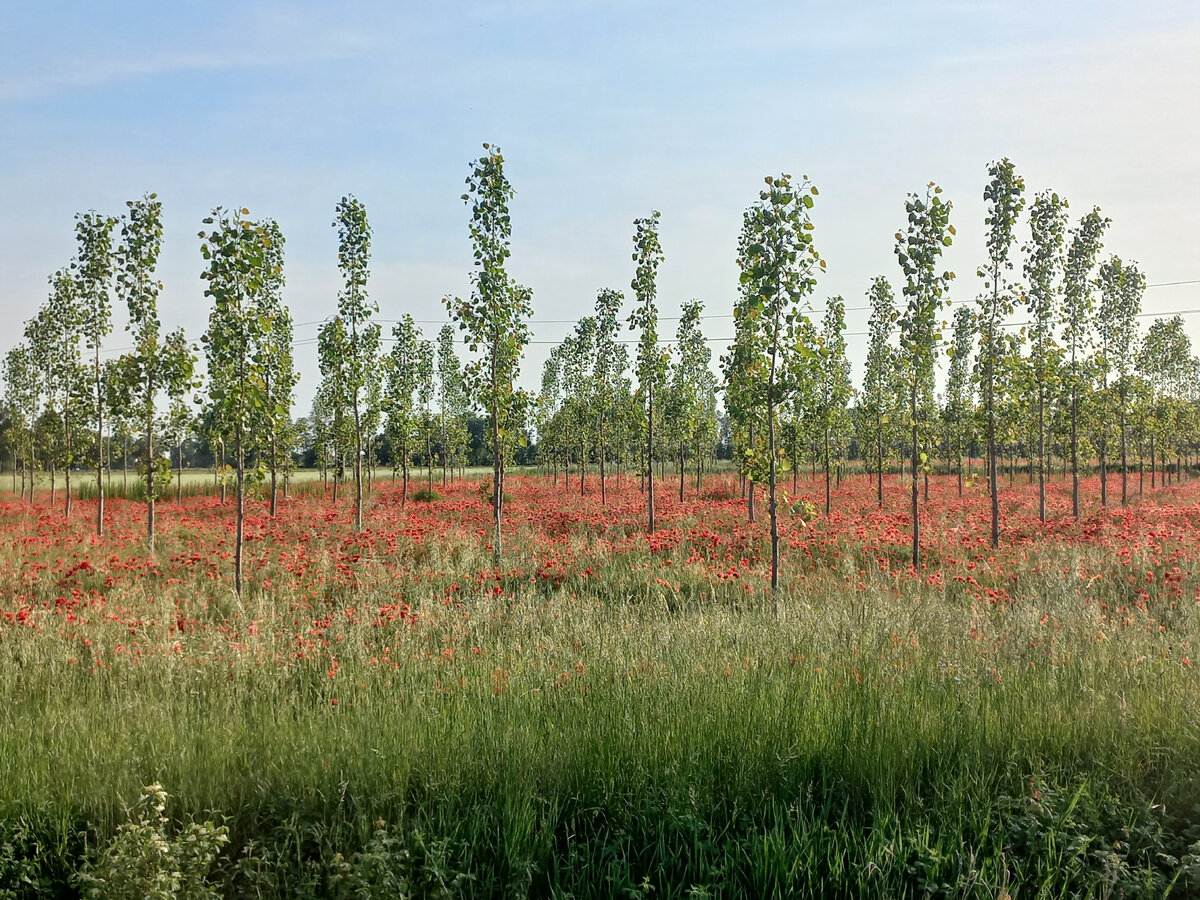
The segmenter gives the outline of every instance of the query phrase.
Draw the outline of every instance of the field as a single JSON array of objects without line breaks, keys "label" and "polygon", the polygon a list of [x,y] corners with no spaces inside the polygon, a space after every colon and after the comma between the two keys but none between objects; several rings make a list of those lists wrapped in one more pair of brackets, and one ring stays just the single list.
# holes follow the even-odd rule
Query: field
[{"label": "field", "polygon": [[152,558],[143,550],[141,505],[115,499],[104,540],[91,533],[92,502],[78,501],[70,523],[40,490],[34,507],[7,495],[0,512],[0,898],[65,894],[95,885],[114,897],[123,872],[200,843],[214,852],[183,873],[179,896],[202,896],[204,880],[225,897],[555,896],[560,897],[912,897],[1200,896],[1200,573],[1200,480],[1145,493],[1127,509],[1095,507],[1096,484],[1085,481],[1086,518],[1073,522],[1064,483],[1051,485],[1051,523],[1038,524],[1034,489],[1019,482],[1000,493],[1006,531],[999,552],[987,547],[989,501],[982,488],[936,477],[923,509],[926,569],[910,570],[905,488],[891,476],[884,511],[875,510],[872,483],[858,475],[835,489],[833,515],[819,516],[824,483],[803,478],[785,516],[783,571],[777,615],[767,594],[765,502],[752,526],[732,476],[713,476],[681,504],[669,479],[658,486],[660,530],[647,536],[638,482],[627,474],[601,507],[598,490],[527,475],[510,479],[504,569],[492,569],[487,495],[480,480],[456,481],[432,502],[408,502],[384,479],[369,499],[364,533],[352,533],[352,508],[308,486],[271,520],[260,500],[249,504],[246,595],[231,591],[233,504],[203,494],[159,505],[159,542]]}]

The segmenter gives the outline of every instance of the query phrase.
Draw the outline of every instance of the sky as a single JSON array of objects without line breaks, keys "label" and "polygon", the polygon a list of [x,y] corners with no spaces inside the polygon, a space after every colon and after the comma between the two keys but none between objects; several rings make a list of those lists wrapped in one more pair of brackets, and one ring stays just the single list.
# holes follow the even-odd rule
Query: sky
[{"label": "sky", "polygon": [[[1200,152],[1200,8],[1192,2],[918,0],[914,2],[569,0],[481,0],[477,2],[124,2],[104,4],[0,0],[0,354],[20,340],[23,324],[47,298],[49,276],[75,255],[74,216],[81,211],[123,212],[126,201],[156,191],[164,206],[160,317],[198,340],[208,322],[197,233],[213,206],[241,207],[278,221],[286,239],[285,298],[297,323],[298,415],[306,412],[318,379],[315,339],[319,322],[335,312],[339,287],[333,207],[348,193],[364,201],[374,233],[369,291],[385,323],[411,312],[431,339],[447,318],[442,297],[469,292],[472,261],[463,183],[484,142],[500,146],[513,188],[511,276],[532,289],[534,318],[520,383],[536,390],[545,357],[606,286],[631,294],[633,221],[657,208],[665,257],[659,272],[660,334],[671,337],[681,302],[701,298],[715,362],[727,346],[737,285],[736,246],[743,214],[768,174],[808,175],[821,191],[812,214],[815,242],[829,266],[811,301],[816,311],[836,293],[846,297],[849,351],[857,381],[865,354],[866,290],[876,274],[899,282],[893,234],[904,227],[904,196],[935,180],[944,190],[959,237],[944,258],[958,276],[949,297],[970,303],[982,287],[975,270],[985,262],[983,190],[988,162],[1010,156],[1032,193],[1051,188],[1069,200],[1073,222],[1097,204],[1113,221],[1104,250],[1138,262],[1150,283],[1142,309],[1153,314],[1200,309]],[[120,309],[107,353],[127,345]],[[1200,350],[1200,314],[1187,314],[1186,328]]]}]

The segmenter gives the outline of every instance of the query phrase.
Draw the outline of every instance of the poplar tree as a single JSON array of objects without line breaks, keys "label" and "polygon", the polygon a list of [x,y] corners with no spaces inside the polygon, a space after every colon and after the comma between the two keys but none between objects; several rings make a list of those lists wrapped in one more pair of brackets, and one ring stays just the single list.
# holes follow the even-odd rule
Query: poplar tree
[{"label": "poplar tree", "polygon": [[594,376],[595,390],[595,407],[597,424],[600,484],[602,505],[607,505],[606,480],[606,466],[608,447],[614,443],[611,433],[616,422],[621,380],[628,365],[627,351],[624,345],[617,343],[618,317],[624,298],[622,293],[611,289],[601,289],[598,294],[595,305],[596,339]]},{"label": "poplar tree", "polygon": [[653,210],[650,216],[635,220],[634,251],[632,258],[636,265],[635,275],[631,283],[636,305],[629,319],[631,329],[640,331],[636,367],[639,400],[645,416],[648,530],[652,535],[655,530],[655,505],[653,464],[655,408],[656,394],[665,380],[666,358],[659,348],[657,335],[658,315],[656,303],[656,274],[663,255],[658,236],[659,211]]},{"label": "poplar tree", "polygon": [[1046,522],[1046,497],[1045,484],[1048,467],[1046,447],[1047,404],[1054,393],[1061,353],[1054,337],[1055,325],[1059,312],[1059,289],[1055,282],[1065,266],[1064,251],[1068,203],[1053,191],[1043,191],[1037,195],[1030,209],[1031,240],[1026,247],[1025,277],[1028,282],[1028,303],[1030,315],[1030,373],[1032,378],[1037,409],[1037,433],[1039,516],[1041,522]]},{"label": "poplar tree", "polygon": [[29,501],[33,503],[33,432],[38,410],[38,377],[31,351],[27,344],[21,343],[9,349],[4,358],[4,379],[6,387],[6,400],[12,419],[12,429],[14,433],[14,466],[18,457],[21,461],[21,499],[26,497],[26,475],[29,481]]},{"label": "poplar tree", "polygon": [[946,387],[946,403],[944,415],[947,434],[947,452],[948,462],[952,456],[957,476],[958,493],[961,498],[963,491],[963,468],[964,454],[968,444],[973,412],[973,387],[970,368],[970,359],[974,346],[976,327],[975,315],[969,307],[961,306],[954,312],[952,340],[947,352],[950,358]]},{"label": "poplar tree", "polygon": [[78,293],[82,312],[82,329],[86,348],[93,353],[92,379],[94,388],[92,417],[96,430],[97,464],[97,536],[104,536],[104,420],[106,391],[100,353],[104,338],[112,331],[110,290],[113,272],[112,247],[112,233],[116,223],[115,218],[90,212],[76,216],[77,259],[73,266],[77,272]]},{"label": "poplar tree", "polygon": [[393,474],[398,467],[402,470],[402,507],[407,503],[410,461],[412,450],[411,443],[415,428],[414,394],[416,390],[418,376],[420,335],[412,315],[408,314],[392,329],[393,345],[385,362],[386,374],[384,393],[384,406],[386,414],[386,434],[392,451]]},{"label": "poplar tree", "polygon": [[291,423],[291,408],[299,376],[295,368],[292,345],[294,332],[293,320],[290,311],[282,300],[284,253],[284,238],[275,220],[266,220],[263,224],[268,242],[264,262],[264,280],[259,307],[268,321],[263,336],[263,376],[266,399],[265,414],[259,440],[268,464],[270,475],[269,515],[273,518],[277,515],[278,469],[290,458],[287,447]]},{"label": "poplar tree", "polygon": [[119,375],[130,403],[129,412],[142,432],[144,444],[142,465],[146,504],[146,537],[148,549],[153,550],[155,539],[155,503],[158,498],[159,482],[170,479],[169,461],[161,466],[155,443],[158,395],[164,391],[173,398],[181,396],[191,386],[195,360],[181,328],[163,337],[158,311],[158,297],[163,285],[154,277],[163,236],[161,203],[152,192],[140,200],[127,202],[127,211],[121,220],[121,239],[117,251],[116,287],[118,296],[124,300],[128,313],[127,328],[134,340],[134,350],[122,356],[118,364]]},{"label": "poplar tree", "polygon": [[[1129,384],[1134,365],[1134,342],[1136,335],[1136,318],[1140,312],[1141,299],[1145,289],[1146,279],[1134,263],[1125,263],[1118,257],[1114,256],[1100,267],[1099,278],[1102,299],[1098,317],[1098,325],[1102,349],[1101,360],[1102,394],[1107,404],[1108,387],[1107,382],[1109,370],[1115,371],[1122,475],[1121,502],[1124,507],[1128,501],[1128,452],[1127,425]],[[1106,504],[1106,446],[1102,439],[1100,460],[1101,472],[1102,504]]]},{"label": "poplar tree", "polygon": [[800,310],[800,303],[815,289],[817,269],[825,267],[812,241],[813,226],[808,215],[817,191],[805,175],[794,185],[789,174],[764,178],[767,188],[759,193],[759,201],[746,212],[744,233],[747,237],[739,255],[740,279],[747,289],[743,299],[745,320],[759,335],[766,356],[765,415],[767,430],[767,471],[771,542],[771,591],[776,614],[778,610],[779,537],[777,491],[777,432],[776,409],[786,400],[793,386],[787,377],[799,323],[808,319]]},{"label": "poplar tree", "polygon": [[884,276],[874,278],[867,294],[871,309],[868,327],[868,350],[863,381],[863,390],[860,408],[868,426],[864,446],[869,443],[874,448],[878,508],[883,508],[884,445],[890,444],[894,425],[895,406],[894,375],[898,356],[890,341],[890,337],[898,316],[892,287]]},{"label": "poplar tree", "polygon": [[466,428],[467,400],[463,383],[462,366],[455,349],[455,333],[452,325],[446,324],[439,330],[437,346],[437,374],[443,485],[448,483],[448,466],[451,471],[459,462],[467,440]]},{"label": "poplar tree", "polygon": [[900,318],[900,360],[904,368],[909,409],[908,415],[911,438],[911,510],[913,526],[912,564],[915,571],[920,569],[920,526],[918,486],[918,472],[928,457],[920,449],[922,415],[927,408],[922,401],[924,392],[932,382],[940,335],[937,329],[937,316],[943,305],[943,296],[954,276],[952,271],[936,271],[944,248],[952,244],[955,231],[949,220],[953,204],[940,200],[941,188],[931,181],[924,194],[910,193],[905,205],[908,223],[905,232],[897,232],[895,252],[905,278],[902,293],[908,303]]},{"label": "poplar tree", "polygon": [[61,459],[65,475],[65,517],[70,518],[73,504],[72,475],[77,437],[77,426],[84,417],[82,412],[88,404],[87,385],[88,374],[82,362],[80,344],[83,311],[79,301],[77,281],[68,269],[61,269],[52,276],[50,296],[35,318],[26,324],[26,336],[30,353],[44,374],[48,408],[54,410],[61,425],[61,442],[57,453],[51,457],[52,467]]},{"label": "poplar tree", "polygon": [[819,334],[815,371],[817,418],[821,432],[823,462],[825,481],[825,516],[831,513],[831,476],[834,459],[840,462],[844,454],[845,436],[848,430],[848,409],[853,393],[850,374],[850,365],[846,355],[845,326],[845,302],[841,296],[829,298]]},{"label": "poplar tree", "polygon": [[1147,381],[1152,395],[1153,411],[1150,429],[1151,485],[1155,486],[1157,465],[1161,458],[1162,470],[1165,476],[1167,454],[1174,447],[1183,412],[1182,406],[1184,398],[1194,386],[1188,384],[1191,373],[1191,341],[1186,332],[1182,317],[1177,315],[1168,320],[1157,319],[1151,324],[1137,354],[1137,369]]},{"label": "poplar tree", "polygon": [[352,196],[345,196],[338,202],[333,226],[338,229],[338,266],[344,278],[344,286],[338,297],[338,315],[344,330],[340,344],[340,352],[344,359],[345,394],[348,400],[354,428],[355,532],[363,530],[363,473],[365,393],[378,364],[381,342],[379,325],[371,321],[372,314],[378,311],[377,305],[368,299],[367,286],[372,235],[364,205]]},{"label": "poplar tree", "polygon": [[272,274],[266,270],[270,254],[271,230],[265,225],[248,220],[249,210],[231,212],[218,207],[203,222],[211,228],[200,232],[201,254],[209,266],[202,276],[207,283],[205,295],[214,298],[208,328],[203,339],[206,348],[209,391],[214,421],[232,427],[234,442],[236,499],[235,554],[235,590],[240,597],[242,590],[245,505],[245,453],[248,436],[260,425],[268,406],[264,369],[270,320],[261,307],[262,295]]},{"label": "poplar tree", "polygon": [[512,282],[504,266],[510,255],[511,226],[508,205],[515,192],[503,172],[503,157],[499,148],[484,143],[485,155],[472,164],[466,183],[469,191],[461,197],[472,208],[471,234],[475,267],[472,277],[473,290],[470,299],[449,298],[445,301],[453,318],[466,333],[470,351],[481,355],[466,367],[466,378],[472,394],[488,413],[491,436],[492,464],[493,548],[494,564],[499,567],[502,556],[502,524],[507,456],[517,437],[528,398],[513,385],[524,349],[529,340],[528,320],[531,315],[531,291]]},{"label": "poplar tree", "polygon": [[432,341],[422,339],[418,341],[416,357],[416,395],[418,407],[417,421],[421,442],[424,446],[427,475],[427,500],[433,500],[433,471],[434,461],[433,442],[437,427],[437,421],[433,407],[435,392],[435,353]]},{"label": "poplar tree", "polygon": [[703,444],[715,435],[716,425],[715,393],[716,383],[710,367],[711,351],[701,329],[703,303],[695,299],[683,304],[676,337],[676,361],[672,376],[671,392],[676,408],[677,435],[679,444],[679,500],[684,501],[685,479],[685,448],[690,445],[695,457],[695,486],[698,491],[701,485]]},{"label": "poplar tree", "polygon": [[1102,246],[1102,237],[1111,220],[1102,217],[1098,207],[1094,207],[1071,232],[1071,238],[1063,280],[1063,338],[1069,358],[1066,385],[1070,401],[1070,443],[1073,515],[1077,520],[1080,516],[1078,435],[1079,429],[1080,397],[1084,382],[1082,368],[1085,353],[1090,345],[1094,306],[1092,273]]},{"label": "poplar tree", "polygon": [[986,242],[989,261],[987,267],[979,270],[978,275],[986,280],[980,320],[981,329],[980,352],[982,363],[982,393],[985,406],[989,483],[991,499],[991,546],[999,547],[999,504],[997,470],[996,413],[998,382],[997,371],[1004,353],[1004,342],[999,330],[1003,320],[1012,315],[1014,308],[1013,289],[1005,277],[1014,265],[1009,257],[1014,240],[1016,220],[1024,206],[1024,183],[1009,158],[989,164],[988,173],[991,179],[985,189],[983,199],[990,204],[984,224],[988,227]]}]

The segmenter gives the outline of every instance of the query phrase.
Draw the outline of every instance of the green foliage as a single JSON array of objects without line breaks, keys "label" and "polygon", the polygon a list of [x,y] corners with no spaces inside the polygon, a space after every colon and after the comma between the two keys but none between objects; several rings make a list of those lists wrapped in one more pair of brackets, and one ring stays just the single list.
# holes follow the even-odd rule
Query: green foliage
[{"label": "green foliage", "polygon": [[469,191],[461,197],[472,209],[471,235],[475,265],[472,280],[474,289],[469,299],[445,298],[450,314],[466,334],[468,348],[481,356],[466,367],[466,380],[471,394],[490,417],[492,445],[495,520],[493,544],[497,563],[501,556],[504,482],[507,460],[520,435],[529,398],[513,384],[529,335],[527,321],[532,314],[530,289],[513,283],[504,267],[510,254],[511,226],[508,205],[515,192],[503,172],[503,157],[499,148],[484,143],[485,155],[473,164],[466,182]]},{"label": "green foliage", "polygon": [[904,312],[899,316],[900,336],[900,355],[898,360],[904,374],[908,399],[908,423],[911,433],[913,543],[912,562],[914,569],[920,565],[920,544],[917,471],[932,455],[921,449],[922,435],[929,435],[928,413],[933,387],[935,362],[941,335],[937,330],[937,316],[943,304],[943,296],[955,274],[950,271],[937,272],[943,249],[951,245],[955,231],[949,220],[952,204],[941,200],[941,188],[930,182],[924,196],[910,193],[906,202],[907,231],[896,233],[895,252],[905,278],[902,292],[907,302]]},{"label": "green foliage", "polygon": [[208,328],[203,339],[206,349],[211,423],[222,434],[233,432],[237,498],[235,545],[235,589],[241,594],[244,511],[244,492],[246,436],[269,421],[273,411],[266,375],[270,367],[272,319],[270,304],[279,276],[280,255],[271,245],[279,235],[271,223],[250,222],[247,208],[231,213],[218,207],[204,222],[213,228],[200,232],[201,252],[209,267],[201,276],[207,283],[205,295],[214,298]]},{"label": "green foliage", "polygon": [[190,824],[180,833],[173,835],[170,821],[166,814],[167,793],[158,783],[145,788],[130,816],[130,821],[120,826],[114,838],[82,872],[79,881],[85,895],[110,900],[217,900],[220,895],[208,879],[208,875],[223,846],[229,842],[227,827],[208,821]]}]

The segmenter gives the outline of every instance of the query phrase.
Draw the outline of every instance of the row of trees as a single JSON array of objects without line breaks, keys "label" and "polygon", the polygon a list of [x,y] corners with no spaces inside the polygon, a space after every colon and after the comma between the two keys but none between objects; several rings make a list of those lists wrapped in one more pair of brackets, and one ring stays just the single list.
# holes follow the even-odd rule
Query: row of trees
[{"label": "row of trees", "polygon": [[[1067,201],[1049,190],[1027,202],[1023,180],[1007,158],[988,167],[984,292],[942,321],[952,278],[940,258],[954,238],[950,205],[934,183],[905,200],[906,226],[895,235],[900,297],[885,276],[872,279],[866,369],[855,393],[847,357],[845,300],[832,296],[817,321],[810,302],[825,263],[815,247],[812,211],[819,192],[807,177],[772,176],[743,217],[733,344],[721,361],[722,386],[714,374],[698,299],[684,304],[671,352],[659,338],[656,279],[663,256],[657,211],[634,222],[631,330],[637,333],[633,360],[619,334],[625,296],[608,288],[548,359],[536,397],[513,384],[528,337],[532,295],[509,277],[511,187],[498,149],[487,145],[466,179],[474,268],[470,297],[445,299],[452,320],[430,342],[409,315],[394,324],[388,349],[368,290],[372,235],[364,204],[347,195],[334,210],[343,287],[318,336],[321,381],[304,431],[322,468],[354,473],[356,530],[363,527],[364,495],[379,464],[382,437],[407,501],[412,459],[424,460],[430,491],[436,459],[444,481],[467,459],[468,423],[475,410],[485,413],[492,467],[493,550],[500,559],[506,464],[523,438],[536,431],[541,461],[554,470],[575,462],[583,492],[589,465],[597,466],[602,503],[610,470],[631,464],[644,474],[649,530],[655,530],[654,462],[677,464],[682,499],[690,460],[697,485],[725,425],[753,520],[757,485],[766,485],[772,549],[772,587],[778,584],[780,508],[792,502],[781,486],[806,462],[823,470],[826,513],[852,445],[865,462],[883,505],[883,474],[895,459],[908,468],[915,567],[920,565],[920,483],[939,457],[963,486],[973,449],[982,446],[992,506],[991,541],[1000,542],[999,461],[1021,455],[1040,486],[1040,515],[1046,517],[1045,487],[1057,458],[1072,478],[1074,513],[1080,513],[1079,477],[1088,460],[1099,460],[1101,504],[1107,504],[1112,465],[1120,467],[1122,503],[1128,501],[1131,460],[1149,457],[1151,484],[1197,442],[1197,364],[1180,318],[1155,321],[1140,340],[1136,324],[1146,280],[1135,264],[1100,256],[1108,221],[1094,208],[1070,228]],[[192,416],[185,398],[199,387],[196,352],[180,330],[164,335],[156,308],[161,285],[154,276],[162,234],[160,203],[148,194],[119,217],[77,216],[78,257],[51,278],[50,297],[4,362],[10,441],[27,466],[66,471],[68,516],[71,472],[86,463],[96,466],[97,533],[104,534],[105,429],[121,431],[139,447],[150,547],[155,534],[155,502],[169,478],[161,442],[175,445],[180,465],[189,432],[231,456],[237,505],[235,580],[239,590],[247,460],[268,471],[271,514],[302,429],[291,418],[295,381],[292,318],[283,299],[283,237],[273,220],[252,220],[248,210],[214,210],[199,237],[211,314],[202,342],[207,372],[201,414]],[[113,297],[126,305],[133,348],[115,361],[101,361],[101,345],[111,331]],[[465,368],[456,354],[456,323],[472,356]],[[939,396],[936,366],[943,353],[950,360]],[[723,390],[725,416],[717,415],[718,390]],[[1027,238],[1018,241],[1027,207]]]}]

